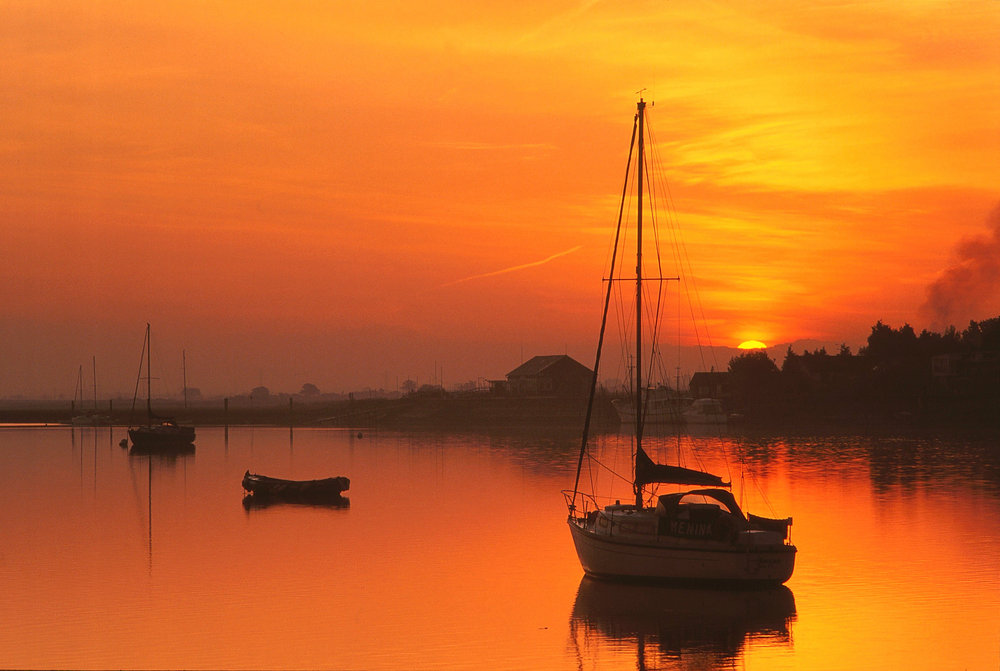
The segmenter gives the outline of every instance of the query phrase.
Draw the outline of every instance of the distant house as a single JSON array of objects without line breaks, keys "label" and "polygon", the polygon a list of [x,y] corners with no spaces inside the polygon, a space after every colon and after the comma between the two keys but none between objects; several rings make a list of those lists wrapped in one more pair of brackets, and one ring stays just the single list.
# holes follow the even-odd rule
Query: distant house
[{"label": "distant house", "polygon": [[593,375],[593,371],[566,355],[552,355],[548,356],[536,356],[508,373],[505,381],[491,381],[494,391],[505,391],[509,394],[527,396],[531,395],[568,397],[585,396],[589,393]]},{"label": "distant house", "polygon": [[729,389],[729,372],[716,372],[697,372],[693,374],[689,385],[689,389],[692,397],[697,398],[708,398],[723,399],[728,395]]},{"label": "distant house", "polygon": [[1000,352],[987,350],[970,352],[942,354],[931,357],[931,376],[940,390],[959,395],[994,393],[1000,386]]}]

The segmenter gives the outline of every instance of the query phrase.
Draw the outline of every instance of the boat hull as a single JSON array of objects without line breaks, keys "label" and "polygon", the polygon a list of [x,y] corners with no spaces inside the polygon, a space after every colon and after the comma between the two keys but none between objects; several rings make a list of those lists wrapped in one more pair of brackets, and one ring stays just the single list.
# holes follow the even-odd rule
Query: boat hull
[{"label": "boat hull", "polygon": [[780,585],[787,581],[792,575],[796,550],[792,545],[752,546],[727,546],[711,547],[650,542],[640,542],[593,532],[585,527],[585,521],[570,517],[569,525],[580,562],[586,574],[596,578],[630,581],[757,586]]},{"label": "boat hull", "polygon": [[[654,403],[646,410],[644,421],[645,425],[677,425],[685,423],[682,413],[676,403]],[[611,403],[617,414],[621,423],[628,425],[635,425],[636,417],[634,404],[624,399],[613,399]]]},{"label": "boat hull", "polygon": [[305,481],[288,480],[253,474],[247,471],[241,483],[249,498],[254,499],[251,503],[261,503],[265,501],[280,501],[314,503],[343,503],[342,493],[350,488],[350,480],[342,476]]},{"label": "boat hull", "polygon": [[153,449],[159,447],[167,447],[184,446],[192,444],[195,439],[195,431],[194,427],[172,425],[174,426],[157,426],[132,428],[128,430],[128,435],[134,447],[142,449]]},{"label": "boat hull", "polygon": [[685,423],[692,425],[725,425],[728,421],[728,417],[719,401],[715,399],[707,398],[695,400],[684,412],[683,415]]}]

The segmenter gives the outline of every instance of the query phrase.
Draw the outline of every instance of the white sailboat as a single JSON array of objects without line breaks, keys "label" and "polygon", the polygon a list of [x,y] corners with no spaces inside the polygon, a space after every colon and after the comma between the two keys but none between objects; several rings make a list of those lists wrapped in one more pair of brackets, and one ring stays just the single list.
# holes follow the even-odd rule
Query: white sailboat
[{"label": "white sailboat", "polygon": [[[72,403],[73,414],[71,420],[72,425],[77,426],[84,426],[96,424],[95,423],[93,414],[83,409],[84,399],[82,369],[82,364],[79,369],[74,392],[74,399]],[[76,406],[79,402],[79,407]]]},{"label": "white sailboat", "polygon": [[728,421],[728,416],[719,400],[712,398],[703,398],[694,400],[684,411],[683,415],[685,422],[690,425],[725,425]]},{"label": "white sailboat", "polygon": [[[96,356],[94,356],[92,361],[93,365],[93,410],[84,410],[84,398],[82,364],[79,368],[76,390],[74,397],[73,405],[74,413],[71,419],[71,423],[75,426],[93,426],[110,422],[110,417],[101,416],[98,410],[97,401]],[[77,398],[79,401],[79,409],[77,406]],[[78,409],[80,412],[74,412]]]},{"label": "white sailboat", "polygon": [[[565,492],[569,512],[568,524],[584,572],[597,578],[695,583],[776,585],[786,582],[793,573],[796,548],[788,541],[792,518],[774,519],[743,513],[731,491],[731,484],[714,474],[682,467],[655,463],[643,448],[647,388],[642,383],[643,329],[643,287],[642,242],[645,151],[645,101],[639,99],[631,140],[637,155],[635,184],[638,200],[636,223],[636,265],[635,286],[635,363],[632,367],[635,416],[632,485],[635,502],[601,505],[595,496],[580,491],[582,466],[589,453],[589,408],[586,417],[574,488]],[[592,388],[596,389],[606,321],[615,277],[609,278]],[[647,491],[649,485],[668,484],[698,488],[657,495]],[[621,220],[611,264],[614,271],[621,233]],[[623,191],[622,213],[628,184]]]},{"label": "white sailboat", "polygon": [[[647,389],[644,399],[643,418],[646,424],[661,424],[674,425],[683,423],[686,418],[686,409],[691,401],[670,388],[661,385]],[[616,398],[611,401],[613,407],[622,423],[630,425],[636,422],[635,398]]]}]

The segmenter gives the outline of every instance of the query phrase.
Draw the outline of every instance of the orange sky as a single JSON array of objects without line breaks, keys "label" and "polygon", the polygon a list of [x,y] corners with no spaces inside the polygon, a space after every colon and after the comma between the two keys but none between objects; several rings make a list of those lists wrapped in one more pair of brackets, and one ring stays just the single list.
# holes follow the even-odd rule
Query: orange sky
[{"label": "orange sky", "polygon": [[[207,393],[240,393],[257,384],[292,392],[309,380],[325,391],[394,386],[408,376],[428,383],[439,369],[446,384],[505,374],[527,356],[566,352],[591,365],[599,317],[605,254],[615,216],[637,89],[646,88],[658,154],[663,160],[714,343],[732,346],[751,338],[774,344],[806,338],[860,345],[876,320],[938,329],[941,314],[922,309],[930,285],[956,264],[969,263],[957,246],[969,237],[1000,246],[1000,230],[990,239],[990,213],[1000,199],[1000,4],[983,2],[807,3],[581,2],[123,3],[119,2],[0,2],[0,300],[0,395],[72,394],[77,367],[97,355],[101,394],[132,390],[145,322],[151,321],[165,390],[180,390],[180,350],[187,351],[189,382]],[[998,284],[989,277],[947,317],[959,325],[1000,314]]]}]

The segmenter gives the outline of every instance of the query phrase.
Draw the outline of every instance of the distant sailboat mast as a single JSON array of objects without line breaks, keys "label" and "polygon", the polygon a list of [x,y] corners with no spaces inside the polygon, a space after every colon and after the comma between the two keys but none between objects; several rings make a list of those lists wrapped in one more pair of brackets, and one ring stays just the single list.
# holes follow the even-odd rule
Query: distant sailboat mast
[{"label": "distant sailboat mast", "polygon": [[186,369],[186,350],[182,350],[182,360],[183,382],[183,393],[184,407],[186,410],[188,406],[187,399],[187,392]]},{"label": "distant sailboat mast", "polygon": [[151,397],[151,367],[150,369],[151,351],[150,324],[147,322],[145,338],[146,336],[146,360],[147,374],[146,378],[147,382],[147,424],[151,426],[152,422]]},{"label": "distant sailboat mast", "polygon": [[74,389],[74,397],[71,406],[72,412],[76,413],[77,409],[76,405],[78,397],[80,402],[79,410],[82,411],[84,403],[83,394],[82,364],[78,369],[78,377]]}]

